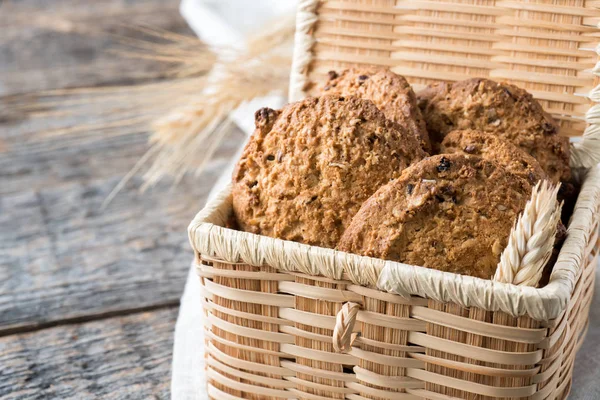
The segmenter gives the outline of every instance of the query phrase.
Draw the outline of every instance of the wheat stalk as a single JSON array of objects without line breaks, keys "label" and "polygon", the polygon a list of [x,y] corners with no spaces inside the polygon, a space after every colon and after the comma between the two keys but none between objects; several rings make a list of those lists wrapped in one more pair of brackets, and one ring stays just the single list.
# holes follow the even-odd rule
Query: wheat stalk
[{"label": "wheat stalk", "polygon": [[153,185],[166,176],[173,176],[178,180],[188,171],[200,172],[228,131],[229,122],[228,115],[245,102],[278,90],[285,93],[288,84],[295,27],[294,20],[291,16],[269,26],[258,34],[249,38],[246,44],[246,50],[242,52],[232,50],[225,52],[221,60],[214,67],[209,86],[202,91],[194,102],[174,110],[154,123],[151,141],[160,148],[150,168],[144,176],[145,187]]},{"label": "wheat stalk", "polygon": [[[143,189],[153,185],[165,177],[174,177],[176,182],[188,171],[200,172],[230,129],[229,114],[245,102],[275,91],[287,92],[295,26],[293,15],[270,24],[247,40],[244,50],[229,48],[212,49],[195,38],[149,27],[128,27],[149,36],[148,40],[122,36],[115,36],[124,48],[115,48],[110,51],[134,59],[149,59],[170,64],[163,81],[124,86],[66,89],[42,92],[32,95],[3,99],[7,104],[0,118],[47,118],[49,128],[39,132],[30,132],[31,136],[45,137],[100,132],[104,135],[121,135],[151,131],[149,150],[109,195],[106,205],[134,174],[145,168]],[[74,126],[65,126],[61,123],[66,115],[86,122]]]},{"label": "wheat stalk", "polygon": [[526,286],[537,286],[542,275],[543,270],[552,253],[554,242],[561,213],[562,203],[558,204],[557,195],[559,188],[544,180],[540,182],[534,187],[531,198],[527,203],[524,210],[517,220],[511,231],[508,244],[503,252],[495,274],[493,278],[494,281]]}]

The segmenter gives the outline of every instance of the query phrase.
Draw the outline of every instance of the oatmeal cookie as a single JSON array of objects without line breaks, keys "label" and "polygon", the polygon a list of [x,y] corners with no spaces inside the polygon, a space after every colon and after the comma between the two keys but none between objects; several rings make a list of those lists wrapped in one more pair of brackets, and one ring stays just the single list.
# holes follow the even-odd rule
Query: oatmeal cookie
[{"label": "oatmeal cookie", "polygon": [[528,180],[533,186],[540,180],[548,178],[538,162],[531,156],[508,141],[500,138],[496,135],[475,130],[458,130],[451,132],[445,136],[440,146],[440,153],[461,153],[479,156],[489,161],[495,161],[512,173],[522,178]]},{"label": "oatmeal cookie", "polygon": [[446,134],[453,130],[474,129],[494,134],[511,142],[535,158],[553,182],[568,181],[570,177],[569,156],[569,139],[558,135],[558,126],[554,120],[528,92],[513,85],[505,83],[497,83],[487,79],[475,78],[455,83],[441,83],[430,85],[418,94],[418,101],[426,123],[434,151],[439,151],[439,146]]},{"label": "oatmeal cookie", "polygon": [[233,210],[240,228],[245,231],[308,244],[333,248],[361,204],[380,187],[396,177],[413,162],[421,160],[426,155],[415,138],[399,125],[391,121],[370,101],[356,97],[326,96],[310,98],[286,106],[279,112],[263,108],[255,114],[257,128],[246,146],[233,174]]},{"label": "oatmeal cookie", "polygon": [[349,252],[488,279],[494,274],[502,252],[508,243],[509,234],[518,214],[522,211],[532,192],[532,185],[525,180],[507,171],[498,164],[479,157],[457,153],[429,157],[404,170],[400,177],[379,189],[360,209],[345,232],[338,245],[338,249]]},{"label": "oatmeal cookie", "polygon": [[403,126],[416,136],[424,150],[429,152],[431,148],[425,122],[417,105],[416,96],[412,88],[405,78],[385,68],[354,68],[338,73],[334,71],[329,71],[328,80],[320,92],[328,94],[353,95],[370,100],[385,114],[387,118]]}]

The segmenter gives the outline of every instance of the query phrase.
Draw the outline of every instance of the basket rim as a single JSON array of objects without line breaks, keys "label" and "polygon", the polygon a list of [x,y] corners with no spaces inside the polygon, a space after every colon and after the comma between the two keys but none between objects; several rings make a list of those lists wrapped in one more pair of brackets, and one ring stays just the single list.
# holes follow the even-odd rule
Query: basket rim
[{"label": "basket rim", "polygon": [[587,172],[567,232],[567,237],[559,254],[548,284],[543,289],[504,283],[385,260],[368,257],[235,230],[225,227],[232,210],[231,185],[225,188],[198,213],[188,227],[190,244],[196,253],[220,259],[227,263],[245,263],[257,267],[267,265],[283,272],[297,272],[339,280],[343,278],[361,286],[376,286],[379,290],[404,297],[417,296],[444,302],[451,302],[467,308],[476,307],[491,311],[502,311],[516,317],[526,315],[536,320],[547,321],[559,317],[566,307],[580,276],[588,247],[588,242],[593,233],[594,216],[600,197],[600,165]]}]

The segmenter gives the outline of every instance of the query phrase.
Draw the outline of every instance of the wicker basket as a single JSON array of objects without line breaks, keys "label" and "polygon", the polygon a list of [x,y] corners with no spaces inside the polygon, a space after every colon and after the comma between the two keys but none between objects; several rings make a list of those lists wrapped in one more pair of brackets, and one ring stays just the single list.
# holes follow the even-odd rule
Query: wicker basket
[{"label": "wicker basket", "polygon": [[[596,266],[600,197],[600,168],[596,167],[600,132],[600,110],[591,101],[600,101],[600,88],[595,88],[596,42],[600,41],[598,1],[583,0],[525,1],[465,0],[446,1],[394,0],[306,1],[300,3],[291,87],[292,100],[307,95],[328,70],[360,64],[386,65],[406,77],[416,86],[438,80],[457,80],[472,76],[488,76],[498,80],[509,80],[531,91],[561,123],[561,133],[584,138],[572,141],[572,164],[583,184],[568,230],[568,234],[548,285],[540,289],[505,284],[334,251],[232,230],[225,227],[231,214],[231,196],[228,188],[197,215],[188,229],[204,291],[202,304],[206,315],[206,359],[209,396],[214,399],[354,399],[496,399],[501,398],[564,399],[568,395],[575,356],[586,332]],[[397,283],[390,288],[387,278]]]}]

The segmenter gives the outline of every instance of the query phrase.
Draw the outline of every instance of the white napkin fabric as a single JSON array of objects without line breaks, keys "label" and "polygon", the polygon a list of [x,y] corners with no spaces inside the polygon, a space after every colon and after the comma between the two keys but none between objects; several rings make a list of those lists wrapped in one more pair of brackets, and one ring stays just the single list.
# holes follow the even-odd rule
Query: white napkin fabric
[{"label": "white napkin fabric", "polygon": [[[188,275],[184,290],[180,303],[179,313],[175,328],[174,346],[172,366],[171,398],[175,400],[207,400],[204,355],[204,315],[201,305],[201,289],[200,280],[192,262]],[[242,150],[242,145],[237,153],[227,166],[212,189],[208,197],[208,202],[230,181],[234,165]]]},{"label": "white napkin fabric", "polygon": [[[243,49],[246,36],[277,16],[295,12],[298,0],[263,0],[259,2],[249,2],[245,0],[182,0],[180,7],[181,14],[201,40],[210,45],[216,50],[220,48],[232,48]],[[181,302],[175,332],[172,368],[171,397],[176,400],[207,400],[205,373],[203,312],[201,308],[201,295],[200,282],[193,265],[190,269]],[[251,100],[243,104],[229,116],[244,132],[250,135],[254,128],[254,112],[261,107],[281,108],[286,100],[282,93],[275,92],[267,96]],[[208,196],[209,200],[230,180],[233,168],[233,161],[239,157],[240,148],[237,154],[232,160]],[[210,75],[218,77],[219,71],[213,70]],[[223,57],[229,56],[224,52]]]}]

